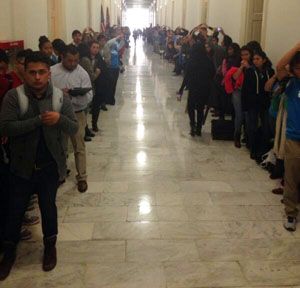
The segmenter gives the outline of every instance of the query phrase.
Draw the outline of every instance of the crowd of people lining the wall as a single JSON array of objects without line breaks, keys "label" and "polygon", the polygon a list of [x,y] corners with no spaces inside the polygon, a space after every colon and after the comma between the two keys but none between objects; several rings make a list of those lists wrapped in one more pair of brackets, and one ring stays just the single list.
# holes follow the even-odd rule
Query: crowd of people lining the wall
[{"label": "crowd of people lining the wall", "polygon": [[281,179],[281,187],[274,189],[272,193],[283,196],[282,202],[285,207],[286,218],[283,226],[289,231],[295,231],[297,222],[300,187],[300,42],[281,58],[275,69],[259,42],[252,41],[241,47],[220,27],[213,28],[205,24],[202,24],[190,31],[179,27],[174,31],[166,27],[149,27],[143,31],[144,40],[152,44],[156,53],[174,65],[174,76],[183,74],[183,80],[180,89],[176,92],[178,101],[181,101],[184,89],[188,90],[187,109],[191,128],[190,135],[193,137],[202,135],[202,127],[209,109],[218,120],[212,120],[218,123],[220,129],[219,133],[223,133],[227,129],[226,122],[227,114],[231,115],[232,133],[232,138],[237,149],[241,148],[243,143],[249,150],[250,158],[256,161],[263,168],[269,170],[271,179]]},{"label": "crowd of people lining the wall", "polygon": [[[57,211],[55,203],[58,186],[64,182],[70,171],[67,169],[68,139],[70,139],[74,150],[77,186],[79,193],[87,192],[86,149],[85,143],[99,131],[98,124],[100,110],[107,110],[106,105],[114,105],[116,88],[120,71],[125,71],[121,60],[125,49],[129,46],[130,29],[116,27],[106,34],[96,33],[89,28],[82,32],[75,30],[72,34],[73,42],[67,45],[59,38],[51,42],[47,37],[41,36],[39,40],[39,51],[26,50],[20,51],[16,57],[13,71],[7,72],[9,60],[5,52],[0,50],[0,92],[1,100],[0,127],[1,140],[0,161],[1,173],[0,208],[0,242],[3,255],[0,264],[0,280],[7,279],[16,258],[16,248],[20,239],[27,239],[31,237],[30,231],[21,228],[25,225],[32,225],[39,222],[39,218],[27,213],[37,200],[41,211],[44,248],[43,271],[52,271],[56,265]],[[288,231],[295,231],[298,211],[300,172],[300,42],[279,60],[275,73],[270,61],[258,42],[252,41],[242,47],[232,41],[222,28],[211,28],[203,24],[190,31],[180,28],[173,31],[163,27],[150,27],[143,30],[143,38],[153,45],[156,52],[175,64],[174,71],[175,75],[184,75],[182,84],[177,93],[179,102],[185,89],[188,90],[187,110],[189,117],[192,137],[202,136],[202,126],[206,119],[205,107],[214,108],[214,115],[224,122],[228,113],[234,114],[234,144],[237,149],[242,147],[242,135],[251,158],[270,170],[272,179],[282,178],[284,188],[274,189],[273,193],[282,194],[286,215],[284,226]],[[92,132],[88,127],[86,115],[92,113]],[[139,38],[141,33],[136,31],[133,38]],[[221,34],[223,39],[219,46]],[[210,28],[213,34],[207,33]]]},{"label": "crowd of people lining the wall", "polygon": [[[5,51],[0,50],[0,133],[1,137],[0,166],[0,251],[3,255],[0,265],[0,281],[8,276],[16,258],[16,248],[19,241],[31,239],[32,234],[26,227],[40,223],[40,218],[29,214],[37,201],[41,214],[44,248],[43,271],[53,270],[56,265],[57,216],[56,197],[58,187],[63,184],[70,171],[67,166],[68,141],[73,147],[75,161],[77,188],[82,194],[88,190],[86,162],[86,142],[90,142],[99,130],[98,125],[100,110],[108,111],[107,105],[115,105],[115,95],[119,73],[124,71],[122,56],[129,43],[130,31],[128,27],[119,27],[115,26],[102,33],[94,32],[90,27],[81,32],[75,29],[72,34],[73,43],[67,44],[60,38],[51,42],[45,35],[39,38],[39,52],[28,49],[19,51],[14,60],[9,59]],[[87,113],[92,113],[91,131],[87,122]]]}]

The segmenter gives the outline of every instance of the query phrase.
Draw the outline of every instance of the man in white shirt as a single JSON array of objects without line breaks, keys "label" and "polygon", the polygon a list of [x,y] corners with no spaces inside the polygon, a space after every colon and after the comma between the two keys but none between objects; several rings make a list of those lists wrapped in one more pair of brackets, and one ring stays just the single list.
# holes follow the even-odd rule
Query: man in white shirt
[{"label": "man in white shirt", "polygon": [[[92,86],[89,76],[85,70],[79,65],[79,53],[75,45],[69,44],[62,55],[62,62],[51,67],[51,77],[54,86],[60,88],[66,93],[70,92],[71,89],[78,88],[91,88]],[[75,136],[71,136],[70,138],[73,145],[75,158],[75,162],[77,173],[78,191],[82,193],[87,191],[88,186],[87,183],[86,158],[86,150],[84,138],[86,122],[86,115],[85,111],[93,96],[92,91],[91,91],[81,96],[72,94],[73,96],[70,95],[71,100],[76,117],[79,124],[79,131]]]}]

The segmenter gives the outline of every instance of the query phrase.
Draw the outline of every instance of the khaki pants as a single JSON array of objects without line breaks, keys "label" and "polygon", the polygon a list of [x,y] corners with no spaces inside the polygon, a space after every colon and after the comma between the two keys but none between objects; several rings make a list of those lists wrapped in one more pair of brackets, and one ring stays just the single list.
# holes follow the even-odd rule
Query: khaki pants
[{"label": "khaki pants", "polygon": [[285,148],[285,156],[284,160],[285,166],[285,178],[284,197],[284,201],[286,216],[297,217],[299,209],[297,208],[298,204],[298,186],[300,182],[300,141],[290,140],[292,139],[286,139]]},{"label": "khaki pants", "polygon": [[86,182],[87,178],[86,159],[86,150],[84,138],[85,135],[86,117],[86,116],[84,111],[75,114],[79,125],[79,129],[76,135],[70,136],[70,137],[74,151],[75,160],[75,164],[77,172],[77,176],[76,177],[77,181],[85,180]]}]

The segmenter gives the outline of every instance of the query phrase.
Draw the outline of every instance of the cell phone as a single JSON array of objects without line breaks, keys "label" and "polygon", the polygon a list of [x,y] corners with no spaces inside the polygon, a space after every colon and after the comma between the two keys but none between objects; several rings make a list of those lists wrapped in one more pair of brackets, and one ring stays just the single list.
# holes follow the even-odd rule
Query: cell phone
[{"label": "cell phone", "polygon": [[69,91],[68,93],[72,96],[74,97],[79,96],[83,96],[87,93],[92,90],[92,87],[85,88],[77,87],[79,88],[74,88],[70,90]]},{"label": "cell phone", "polygon": [[223,29],[220,27],[218,27],[217,30],[219,32]]}]

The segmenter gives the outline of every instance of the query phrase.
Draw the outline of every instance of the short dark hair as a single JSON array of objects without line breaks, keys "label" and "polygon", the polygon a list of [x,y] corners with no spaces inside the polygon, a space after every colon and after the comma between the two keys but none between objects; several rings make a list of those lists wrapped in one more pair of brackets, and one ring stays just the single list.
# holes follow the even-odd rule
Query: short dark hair
[{"label": "short dark hair", "polygon": [[105,39],[106,41],[106,39],[105,35],[101,34],[99,36],[98,34],[97,40],[100,41],[103,39]]},{"label": "short dark hair", "polygon": [[50,43],[48,42],[52,43],[51,42],[46,36],[41,36],[39,39],[39,49],[41,50],[43,47],[45,43]]},{"label": "short dark hair", "polygon": [[44,53],[40,51],[35,51],[30,53],[26,56],[24,65],[25,69],[26,70],[30,62],[31,63],[43,63],[47,65],[48,69],[50,69],[50,58]]},{"label": "short dark hair", "polygon": [[59,54],[62,54],[64,50],[66,45],[65,42],[61,39],[55,39],[54,41],[53,39],[52,45],[55,50],[58,51]]},{"label": "short dark hair", "polygon": [[75,55],[79,54],[79,52],[76,46],[72,44],[68,44],[70,45],[66,45],[64,50],[63,50],[62,54],[64,57],[68,54]]},{"label": "short dark hair", "polygon": [[83,34],[78,30],[74,30],[72,33],[72,37],[76,36],[74,35],[81,34],[79,35]]},{"label": "short dark hair", "polygon": [[0,62],[5,62],[8,66],[9,62],[9,58],[5,51],[1,49],[0,50]]},{"label": "short dark hair", "polygon": [[30,50],[32,49],[24,49],[26,50],[22,50],[18,52],[16,56],[16,60],[18,60],[22,58],[25,58],[34,51]]},{"label": "short dark hair", "polygon": [[293,74],[294,72],[294,68],[295,66],[300,64],[300,51],[298,51],[293,57],[290,63],[290,70]]},{"label": "short dark hair", "polygon": [[99,42],[95,40],[91,39],[93,40],[88,41],[87,46],[88,44],[89,49],[93,44],[95,44],[99,45]]},{"label": "short dark hair", "polygon": [[86,57],[90,58],[91,57],[90,54],[90,50],[88,45],[84,43],[80,43],[77,48],[80,56],[80,58]]}]

